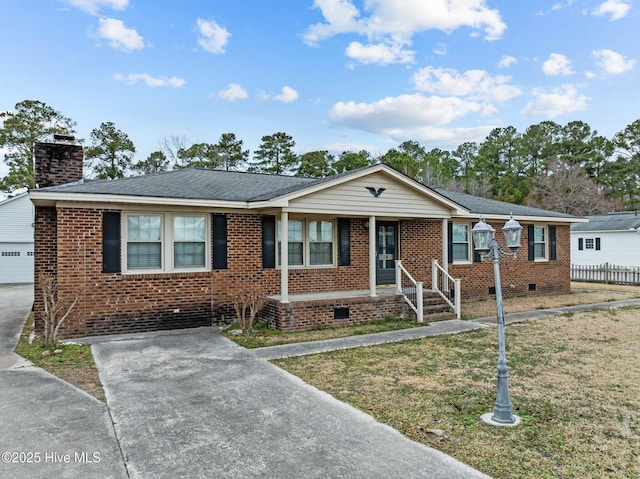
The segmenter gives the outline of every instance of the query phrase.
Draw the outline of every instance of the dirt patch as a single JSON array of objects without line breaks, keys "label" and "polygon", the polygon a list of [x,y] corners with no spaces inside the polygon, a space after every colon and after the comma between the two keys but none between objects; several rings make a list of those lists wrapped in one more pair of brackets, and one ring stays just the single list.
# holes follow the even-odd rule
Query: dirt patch
[{"label": "dirt patch", "polygon": [[95,366],[87,366],[80,368],[60,368],[54,371],[50,371],[56,376],[86,392],[100,400],[106,402],[103,389],[99,377],[97,369]]}]

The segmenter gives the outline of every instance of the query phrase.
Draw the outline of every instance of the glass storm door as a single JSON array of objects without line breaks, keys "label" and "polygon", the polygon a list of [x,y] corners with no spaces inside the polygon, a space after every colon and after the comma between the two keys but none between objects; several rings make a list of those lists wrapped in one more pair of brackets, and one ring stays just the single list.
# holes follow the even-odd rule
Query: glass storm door
[{"label": "glass storm door", "polygon": [[377,241],[376,250],[377,254],[376,263],[376,274],[377,284],[391,284],[395,283],[395,261],[398,256],[398,222],[376,222],[377,232]]}]

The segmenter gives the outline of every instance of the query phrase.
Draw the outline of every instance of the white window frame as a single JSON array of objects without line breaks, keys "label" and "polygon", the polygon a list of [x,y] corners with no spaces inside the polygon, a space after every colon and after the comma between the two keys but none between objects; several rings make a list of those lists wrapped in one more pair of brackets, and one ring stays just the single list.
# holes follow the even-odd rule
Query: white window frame
[{"label": "white window frame", "polygon": [[[288,221],[289,225],[293,221],[301,221],[302,225],[303,239],[302,238],[303,248],[303,259],[302,264],[288,264],[289,269],[324,269],[337,267],[337,227],[335,218],[327,218],[310,216],[306,217],[290,216]],[[323,221],[332,223],[332,263],[322,264],[311,264],[311,260],[310,245],[311,243],[309,231],[311,221]],[[277,234],[276,235],[276,267],[281,269],[281,220],[279,217],[276,223]]]},{"label": "white window frame", "polygon": [[[457,259],[453,258],[453,252],[451,257],[452,264],[472,264],[473,260],[472,240],[471,235],[472,228],[470,223],[454,222],[451,224],[454,226],[467,226],[467,260]],[[451,239],[452,245],[459,244],[463,244],[459,242],[458,243],[454,242],[453,233],[452,231],[452,237]]]},{"label": "white window frame", "polygon": [[[534,225],[534,236],[533,240],[534,248],[534,262],[549,262],[549,238],[548,229],[547,225]],[[544,233],[544,243],[536,242],[535,239],[535,234],[537,229],[542,229]],[[536,253],[536,245],[540,244],[544,244],[544,257],[538,257]]]},{"label": "white window frame", "polygon": [[595,250],[595,238],[585,238],[584,241],[584,249],[587,250]]},{"label": "white window frame", "polygon": [[[211,226],[210,215],[206,213],[180,212],[136,211],[132,211],[123,213],[121,222],[122,240],[121,250],[122,262],[122,271],[126,274],[184,273],[197,272],[206,272],[211,270]],[[127,254],[128,234],[128,218],[132,216],[161,216],[161,268],[129,268]],[[203,267],[174,267],[174,217],[203,217],[205,222],[205,255]]]}]

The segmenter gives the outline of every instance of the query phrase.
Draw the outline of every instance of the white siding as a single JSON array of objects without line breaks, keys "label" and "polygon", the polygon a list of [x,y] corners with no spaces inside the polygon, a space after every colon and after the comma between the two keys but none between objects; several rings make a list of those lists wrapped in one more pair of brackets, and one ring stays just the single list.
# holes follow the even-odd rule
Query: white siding
[{"label": "white siding", "polygon": [[[373,215],[383,217],[416,217],[437,218],[450,217],[451,212],[447,206],[442,204],[422,193],[392,178],[388,175],[379,172],[359,178],[292,200],[287,210],[291,212],[320,213],[340,215],[359,215],[366,216]],[[378,197],[373,196],[365,187],[385,188],[384,192]]]},{"label": "white siding", "polygon": [[[579,232],[571,233],[571,263],[577,265],[597,265],[607,263],[614,265],[633,267],[640,267],[640,233],[633,231],[605,232]],[[592,249],[587,249],[579,250],[579,239],[582,238],[584,244],[586,239],[593,239],[595,247],[595,239],[600,237],[600,250]]]},{"label": "white siding", "polygon": [[34,207],[27,194],[25,194],[0,202],[0,283],[26,283],[33,282],[34,268],[33,254],[34,246]]},{"label": "white siding", "polygon": [[5,243],[0,243],[0,284],[5,283],[29,283],[33,282],[34,270],[33,243]]},{"label": "white siding", "polygon": [[5,242],[33,242],[33,237],[34,231],[33,227],[34,217],[34,206],[26,193],[4,201],[0,203],[0,243]]}]

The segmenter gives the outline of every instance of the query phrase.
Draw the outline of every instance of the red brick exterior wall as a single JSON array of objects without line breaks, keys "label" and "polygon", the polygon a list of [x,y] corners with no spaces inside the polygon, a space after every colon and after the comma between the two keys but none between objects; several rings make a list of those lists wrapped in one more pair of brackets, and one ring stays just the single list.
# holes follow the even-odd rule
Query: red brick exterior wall
[{"label": "red brick exterior wall", "polygon": [[35,213],[34,236],[34,309],[36,313],[36,319],[40,316],[37,314],[43,310],[43,301],[38,281],[41,274],[51,275],[55,277],[57,273],[57,213],[55,207],[35,207]]},{"label": "red brick exterior wall", "polygon": [[[528,252],[527,248],[528,240],[527,224],[523,222],[521,245],[516,258],[504,256],[500,259],[500,267],[502,290],[504,296],[519,296],[536,294],[565,293],[570,291],[570,225],[556,225],[556,260],[542,261],[537,262],[528,260]],[[486,258],[480,263],[466,264],[449,264],[449,274],[455,278],[461,278],[462,300],[485,298],[489,296],[489,288],[495,285],[492,261]],[[496,238],[501,246],[508,251],[501,232],[502,224],[490,223],[496,231]],[[530,290],[530,285],[535,285],[535,290]]]},{"label": "red brick exterior wall", "polygon": [[[79,292],[80,301],[60,331],[60,335],[67,338],[90,335],[189,327],[233,321],[232,297],[243,290],[257,289],[266,295],[278,295],[280,291],[280,269],[262,269],[262,215],[234,213],[227,215],[228,245],[228,268],[209,272],[140,274],[102,273],[102,210],[77,208],[38,208],[36,214],[36,271],[46,271],[57,274],[59,297],[69,305]],[[281,304],[272,301],[262,314],[265,318],[274,320],[282,329],[289,330],[367,321],[400,314],[403,306],[395,296],[374,299],[351,299],[338,302]],[[351,265],[328,268],[289,270],[289,294],[364,289],[369,287],[368,232],[362,219],[351,219]],[[527,261],[525,246],[517,260],[505,257],[501,263],[504,295],[532,294],[528,289],[529,284],[536,283],[536,293],[569,290],[569,226],[557,226],[557,261],[537,263]],[[400,253],[404,266],[429,289],[431,281],[431,261],[434,257],[442,263],[442,220],[400,220]],[[493,274],[491,262],[469,265],[449,265],[452,276],[461,278],[464,299],[488,297],[488,286],[493,285]],[[335,307],[350,307],[350,320],[334,320],[333,313]],[[36,301],[36,319],[41,311],[42,304]],[[524,246],[527,240],[525,227],[523,237]]]},{"label": "red brick exterior wall", "polygon": [[[321,327],[334,327],[355,324],[360,324],[390,317],[404,316],[409,309],[398,295],[381,295],[375,298],[367,297],[359,297],[305,301],[284,304],[274,300],[270,300],[261,315],[261,319],[267,321],[283,331],[306,330]],[[336,319],[333,312],[338,308],[349,308],[349,319]]]},{"label": "red brick exterior wall", "polygon": [[442,265],[442,220],[416,219],[414,220],[404,220],[400,221],[400,257],[402,264],[413,277],[417,281],[422,281],[425,288],[431,288],[431,278],[432,260],[435,259]]}]

